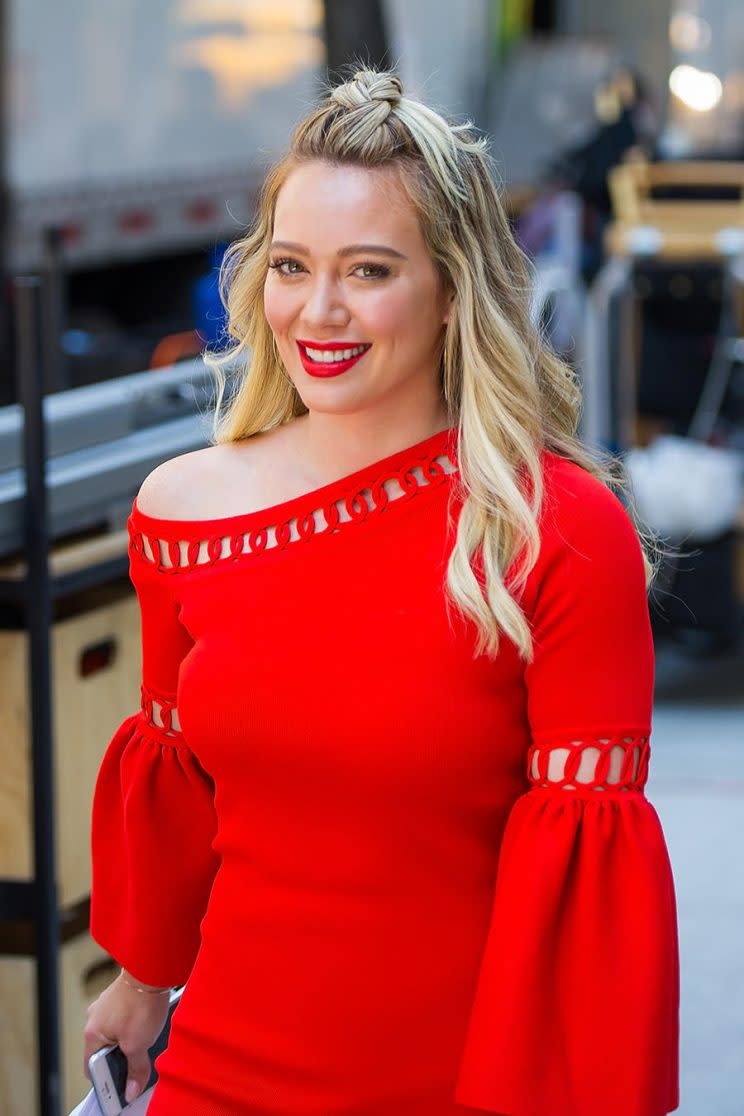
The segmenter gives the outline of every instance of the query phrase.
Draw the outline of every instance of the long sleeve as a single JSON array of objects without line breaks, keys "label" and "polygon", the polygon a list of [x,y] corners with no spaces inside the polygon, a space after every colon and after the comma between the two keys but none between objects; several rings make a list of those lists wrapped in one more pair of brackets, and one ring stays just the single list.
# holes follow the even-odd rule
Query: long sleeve
[{"label": "long sleeve", "polygon": [[506,1116],[662,1116],[678,1107],[678,940],[673,877],[659,817],[644,792],[649,754],[654,665],[653,647],[640,545],[630,518],[616,496],[582,470],[565,462],[549,485],[556,530],[547,529],[534,573],[530,613],[536,653],[524,671],[531,742],[526,760],[527,789],[511,808],[500,852],[493,907],[456,1090],[458,1103]]},{"label": "long sleeve", "polygon": [[140,606],[142,650],[141,707],[122,722],[108,745],[97,778],[91,813],[91,851],[92,873],[90,929],[93,938],[127,970],[144,983],[171,987],[186,983],[200,945],[200,926],[220,859],[211,846],[216,832],[213,783],[189,748],[178,723],[177,698],[179,667],[193,641],[179,620],[169,572],[148,558],[141,544],[142,535],[132,531],[130,517],[130,575]]}]

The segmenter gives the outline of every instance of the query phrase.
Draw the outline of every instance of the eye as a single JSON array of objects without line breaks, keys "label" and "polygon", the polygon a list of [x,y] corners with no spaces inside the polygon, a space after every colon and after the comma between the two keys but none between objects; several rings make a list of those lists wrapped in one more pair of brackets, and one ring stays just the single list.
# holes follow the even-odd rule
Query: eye
[{"label": "eye", "polygon": [[302,269],[302,265],[296,259],[289,257],[283,257],[269,263],[269,268],[277,270],[279,274],[287,276],[299,274]]},{"label": "eye", "polygon": [[385,278],[390,274],[390,269],[383,265],[372,263],[364,263],[357,266],[354,270],[366,272],[360,278],[368,279]]}]

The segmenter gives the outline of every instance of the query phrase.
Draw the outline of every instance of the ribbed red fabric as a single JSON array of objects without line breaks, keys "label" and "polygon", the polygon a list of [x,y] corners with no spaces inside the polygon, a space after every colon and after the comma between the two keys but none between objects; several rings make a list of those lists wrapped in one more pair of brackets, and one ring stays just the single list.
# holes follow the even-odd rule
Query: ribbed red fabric
[{"label": "ribbed red fabric", "polygon": [[102,760],[92,811],[92,936],[123,966],[147,984],[187,984],[159,1070],[149,1116],[437,1116],[484,1112],[512,1116],[662,1116],[678,1107],[678,945],[673,878],[659,818],[644,794],[651,729],[653,650],[640,546],[627,513],[615,495],[575,464],[545,451],[540,555],[521,600],[534,632],[535,658],[526,667],[506,636],[496,659],[474,658],[475,625],[446,608],[442,585],[460,505],[455,429],[434,436],[313,492],[261,511],[207,521],[160,521],[133,507],[129,521],[131,574],[142,608],[143,706],[121,724]]}]

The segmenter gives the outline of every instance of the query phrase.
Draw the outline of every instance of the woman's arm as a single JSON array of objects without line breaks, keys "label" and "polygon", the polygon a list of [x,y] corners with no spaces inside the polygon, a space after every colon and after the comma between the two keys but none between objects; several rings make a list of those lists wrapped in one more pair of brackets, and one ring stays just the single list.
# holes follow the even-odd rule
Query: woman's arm
[{"label": "woman's arm", "polygon": [[636,532],[625,509],[611,492],[577,467],[565,465],[549,490],[555,517],[546,521],[543,547],[531,586],[530,609],[535,644],[534,659],[524,670],[531,741],[524,763],[529,789],[515,802],[503,834],[491,917],[455,1096],[458,1103],[507,1116],[662,1116],[678,1107],[679,960],[673,875],[659,817],[645,795],[652,711],[654,658],[642,555]]},{"label": "woman's arm", "polygon": [[199,762],[181,728],[178,713],[178,687],[181,664],[194,642],[180,621],[176,574],[160,565],[143,531],[136,504],[130,517],[130,574],[140,605],[142,650],[141,705],[117,729],[107,748],[99,770],[92,807],[91,832],[92,887],[90,929],[93,936],[139,984],[162,988],[186,983],[200,945],[200,926],[220,859],[212,846],[217,830],[213,781]]}]

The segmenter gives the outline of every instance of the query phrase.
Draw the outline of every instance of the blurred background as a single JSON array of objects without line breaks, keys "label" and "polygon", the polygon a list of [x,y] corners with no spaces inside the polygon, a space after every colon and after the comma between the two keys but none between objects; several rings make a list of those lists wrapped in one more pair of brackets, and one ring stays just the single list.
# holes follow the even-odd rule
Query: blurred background
[{"label": "blurred background", "polygon": [[584,389],[581,437],[623,458],[641,515],[677,549],[663,564],[651,597],[657,664],[651,773],[647,790],[664,826],[677,885],[682,957],[681,1116],[744,1115],[744,872],[744,298],[744,7],[739,0],[422,0],[188,0],[0,0],[0,40],[5,78],[0,97],[0,704],[0,1111],[6,1116],[67,1113],[89,1087],[81,1072],[85,1008],[119,971],[88,934],[90,804],[97,770],[112,732],[139,703],[139,617],[127,570],[126,518],[141,480],[161,461],[207,444],[213,382],[200,353],[225,342],[216,273],[226,245],[250,223],[263,174],[328,78],[355,57],[398,69],[408,92],[459,120],[470,118],[489,135],[514,233],[534,264],[533,314],[557,351],[577,369]]}]

